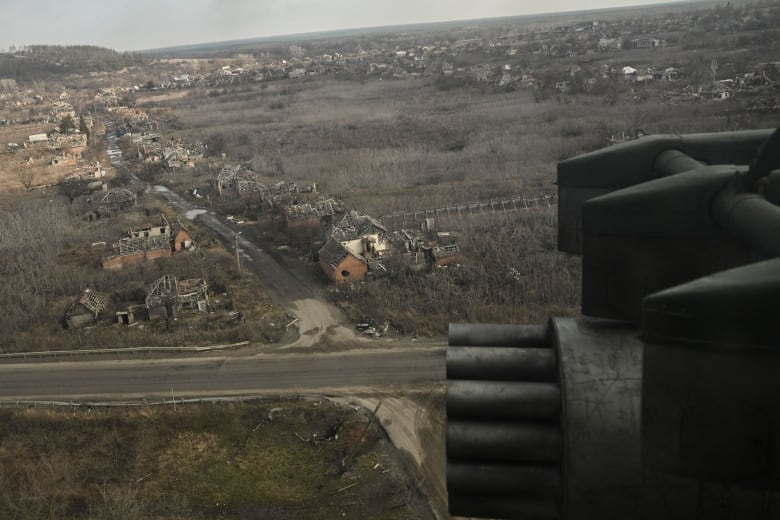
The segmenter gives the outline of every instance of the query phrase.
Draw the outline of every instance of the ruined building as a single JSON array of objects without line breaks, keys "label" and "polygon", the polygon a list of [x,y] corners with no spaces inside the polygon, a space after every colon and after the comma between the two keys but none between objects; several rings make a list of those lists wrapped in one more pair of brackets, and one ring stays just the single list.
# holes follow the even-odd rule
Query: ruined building
[{"label": "ruined building", "polygon": [[364,280],[368,272],[368,262],[364,256],[353,252],[339,241],[331,239],[319,250],[319,259],[320,265],[324,273],[338,285],[350,283]]},{"label": "ruined building", "polygon": [[131,229],[114,246],[115,254],[104,259],[102,264],[104,269],[114,270],[121,269],[126,266],[139,264],[152,259],[171,256],[174,252],[185,251],[195,247],[191,236],[178,218],[172,226],[165,216],[161,214],[156,222],[138,229]]},{"label": "ruined building", "polygon": [[259,181],[256,174],[249,170],[243,169],[240,164],[235,166],[224,166],[218,175],[216,181],[216,188],[220,197],[225,198],[260,199],[266,190],[266,186]]},{"label": "ruined building", "polygon": [[295,204],[284,207],[285,219],[285,223],[288,230],[297,229],[309,226],[326,226],[331,223],[338,213],[344,213],[343,202],[335,200],[331,198],[327,198],[309,203]]},{"label": "ruined building", "polygon": [[65,314],[65,321],[68,328],[72,329],[84,327],[95,323],[105,309],[109,299],[104,295],[89,289],[85,289],[80,298],[69,307]]},{"label": "ruined building", "polygon": [[136,203],[136,196],[130,189],[120,187],[110,189],[99,203],[98,207],[100,215],[112,215],[116,213],[133,207]]},{"label": "ruined building", "polygon": [[146,309],[150,320],[173,318],[189,312],[205,312],[208,308],[209,302],[207,285],[204,279],[200,278],[181,280],[177,280],[173,275],[164,275],[153,283],[148,290],[145,302]]},{"label": "ruined building", "polygon": [[326,242],[319,252],[320,265],[326,275],[339,285],[364,280],[369,270],[369,259],[374,259],[388,252],[391,244],[384,239],[387,231],[379,221],[368,215],[351,210],[344,214],[342,218],[334,222],[328,229]]}]

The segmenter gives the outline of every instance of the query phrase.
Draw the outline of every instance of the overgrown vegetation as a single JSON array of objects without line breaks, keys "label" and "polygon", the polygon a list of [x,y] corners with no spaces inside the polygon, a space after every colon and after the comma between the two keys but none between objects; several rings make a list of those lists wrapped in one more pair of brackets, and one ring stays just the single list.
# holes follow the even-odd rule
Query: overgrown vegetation
[{"label": "overgrown vegetation", "polygon": [[[238,274],[233,257],[205,233],[195,233],[198,250],[117,271],[104,271],[100,264],[100,259],[110,253],[110,246],[127,229],[144,223],[149,219],[143,211],[134,211],[109,219],[87,220],[78,204],[70,204],[63,197],[45,198],[36,197],[18,201],[9,201],[0,213],[0,297],[5,303],[0,318],[3,341],[0,348],[7,351],[47,350],[152,345],[169,346],[208,342],[217,343],[244,341],[272,342],[279,338],[282,312],[256,291],[256,282],[251,273]],[[206,318],[196,321],[180,320],[129,328],[111,325],[116,311],[123,310],[130,304],[143,304],[147,287],[163,274],[172,274],[181,279],[200,277],[206,279],[214,300],[219,300],[221,305],[240,310],[245,318],[241,324],[210,323]],[[63,325],[63,314],[86,288],[107,294],[111,300],[100,321],[103,326],[83,332],[66,330]],[[142,198],[142,202],[150,203],[149,214],[156,212],[152,201]],[[197,225],[188,223],[188,227],[194,230]]]},{"label": "overgrown vegetation", "polygon": [[387,321],[397,330],[424,335],[445,335],[448,323],[461,322],[505,323],[543,323],[550,315],[563,316],[579,314],[580,265],[578,257],[557,253],[553,210],[539,209],[535,213],[511,213],[478,217],[460,221],[452,220],[447,228],[463,235],[460,245],[464,259],[462,265],[420,271],[411,269],[401,261],[396,264],[388,262],[393,269],[390,275],[352,287],[343,288],[336,297],[355,321],[371,320],[380,324]]},{"label": "overgrown vegetation", "polygon": [[45,518],[105,520],[249,518],[300,519],[328,519],[341,517],[386,519],[433,518],[430,510],[404,474],[402,460],[375,420],[369,425],[369,415],[323,400],[300,401],[235,403],[144,407],[131,410],[81,407],[60,410],[40,408],[0,409],[0,480],[8,485],[0,486],[0,517],[23,519]]}]

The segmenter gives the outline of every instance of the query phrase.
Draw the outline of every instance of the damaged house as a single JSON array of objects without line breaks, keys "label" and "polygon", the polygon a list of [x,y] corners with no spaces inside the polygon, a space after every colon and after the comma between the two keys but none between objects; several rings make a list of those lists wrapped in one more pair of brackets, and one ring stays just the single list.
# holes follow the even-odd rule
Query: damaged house
[{"label": "damaged house", "polygon": [[191,250],[195,247],[192,236],[182,223],[180,219],[177,219],[171,227],[170,238],[171,249],[173,253]]},{"label": "damaged house", "polygon": [[242,171],[235,176],[235,191],[238,198],[243,199],[261,199],[263,193],[266,189],[265,185],[258,181],[257,175],[251,171]]},{"label": "damaged house", "polygon": [[326,225],[330,224],[337,213],[343,213],[343,203],[338,202],[330,198],[307,203],[292,205],[284,207],[285,223],[288,230],[298,229],[311,226]]},{"label": "damaged house", "polygon": [[263,194],[266,190],[266,186],[259,181],[256,174],[250,170],[243,169],[241,165],[234,166],[224,166],[221,171],[216,180],[216,188],[220,197],[225,198],[256,199],[261,199]]},{"label": "damaged house", "polygon": [[281,181],[268,188],[268,198],[272,205],[282,206],[287,205],[293,205],[297,204],[298,196],[301,191],[295,182],[289,181]]},{"label": "damaged house", "polygon": [[69,329],[82,328],[95,323],[107,306],[108,298],[104,295],[89,289],[85,289],[80,298],[69,307],[65,314],[65,323]]},{"label": "damaged house", "polygon": [[371,272],[379,274],[388,270],[383,264],[386,257],[399,254],[411,265],[421,269],[461,263],[461,256],[456,233],[436,233],[433,217],[421,222],[421,230],[407,229],[390,233],[379,220],[354,210],[346,211],[340,217],[327,206],[320,207],[308,205],[290,206],[286,211],[288,226],[319,223],[324,213],[334,219],[326,234],[326,243],[318,252],[320,266],[325,274],[338,285],[362,281]]},{"label": "damaged house", "polygon": [[100,215],[111,215],[133,207],[136,203],[136,196],[130,189],[118,187],[110,189],[99,203],[98,207]]},{"label": "damaged house", "polygon": [[451,264],[459,264],[461,260],[460,246],[456,243],[459,237],[456,233],[442,232],[438,233],[434,231],[433,219],[427,219],[421,223],[421,230],[409,229],[403,229],[389,234],[386,239],[392,243],[394,251],[402,253],[409,261],[411,265],[421,269],[430,266],[442,267]]},{"label": "damaged house", "polygon": [[339,285],[364,280],[369,270],[369,262],[389,252],[390,242],[385,240],[386,230],[379,221],[368,215],[362,214],[351,209],[340,219],[334,222],[329,228],[327,242],[319,251],[319,261],[324,273]]},{"label": "damaged house", "polygon": [[124,237],[120,239],[118,243],[114,244],[115,254],[106,258],[102,263],[103,269],[117,270],[129,265],[135,265],[158,258],[171,256],[175,252],[192,249],[194,246],[191,235],[187,231],[179,220],[172,226],[162,213],[158,221],[150,225],[141,228],[128,231]]},{"label": "damaged house", "polygon": [[325,274],[338,285],[347,284],[364,280],[368,272],[368,261],[361,255],[355,253],[337,240],[331,239],[319,250],[319,262],[322,269]]},{"label": "damaged house", "polygon": [[378,220],[368,215],[360,213],[354,210],[349,210],[330,227],[328,234],[330,239],[338,240],[351,251],[369,258],[377,258],[389,252],[391,243],[386,240],[387,230]]},{"label": "damaged house", "polygon": [[207,283],[201,278],[178,280],[173,275],[164,275],[153,283],[147,292],[145,303],[149,320],[173,318],[191,312],[204,312],[208,310],[209,301]]},{"label": "damaged house", "polygon": [[216,188],[220,197],[235,196],[235,179],[236,173],[240,166],[231,166],[225,165],[216,177]]}]

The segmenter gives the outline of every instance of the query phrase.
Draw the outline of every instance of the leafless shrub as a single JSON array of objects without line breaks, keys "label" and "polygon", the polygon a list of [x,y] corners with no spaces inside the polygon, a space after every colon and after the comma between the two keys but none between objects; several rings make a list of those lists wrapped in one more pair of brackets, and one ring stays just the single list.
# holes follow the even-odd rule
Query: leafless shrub
[{"label": "leafless shrub", "polygon": [[109,484],[104,481],[101,485],[97,486],[101,499],[91,511],[90,520],[140,520],[149,518],[149,503],[144,496],[139,494],[138,485],[133,482],[126,484]]},{"label": "leafless shrub", "polygon": [[37,176],[37,170],[33,168],[19,167],[16,171],[17,178],[24,188],[26,190],[31,190],[34,184],[35,180]]}]

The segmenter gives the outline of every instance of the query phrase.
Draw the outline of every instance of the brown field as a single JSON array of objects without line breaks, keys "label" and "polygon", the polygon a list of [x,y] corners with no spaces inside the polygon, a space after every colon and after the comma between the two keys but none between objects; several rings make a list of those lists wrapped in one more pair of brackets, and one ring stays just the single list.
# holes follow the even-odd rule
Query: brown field
[{"label": "brown field", "polygon": [[326,519],[342,517],[387,519],[434,518],[429,505],[416,488],[407,458],[392,445],[376,420],[369,425],[369,414],[324,400],[312,399],[304,401],[269,401],[126,408],[75,407],[68,409],[24,408],[0,410],[0,518],[28,519],[44,518],[106,520],[248,518],[295,519],[299,518]]}]

